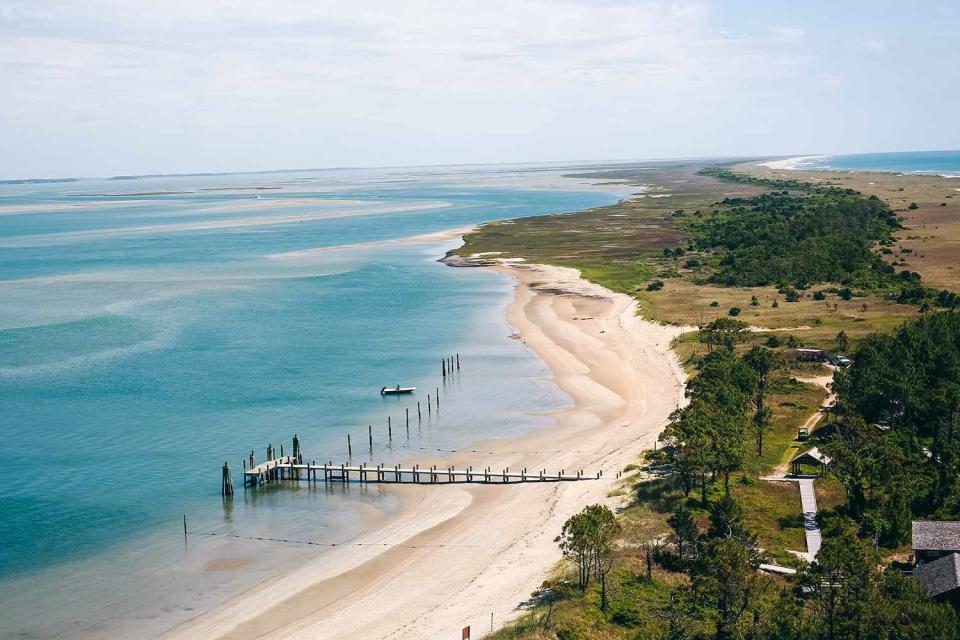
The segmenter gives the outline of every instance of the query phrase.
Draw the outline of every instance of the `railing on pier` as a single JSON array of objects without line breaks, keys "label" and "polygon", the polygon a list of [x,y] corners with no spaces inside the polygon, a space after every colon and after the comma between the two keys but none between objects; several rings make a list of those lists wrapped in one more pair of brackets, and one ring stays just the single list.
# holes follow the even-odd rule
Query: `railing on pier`
[{"label": "railing on pier", "polygon": [[582,472],[568,473],[563,469],[552,473],[544,469],[530,471],[525,468],[515,472],[507,468],[496,471],[489,467],[475,469],[471,466],[462,469],[433,466],[422,469],[418,464],[411,467],[361,464],[357,465],[325,463],[321,464],[296,462],[290,455],[262,463],[244,472],[244,487],[255,487],[283,480],[304,480],[308,482],[410,483],[419,484],[453,484],[457,483],[502,484],[533,482],[549,482],[576,481],[601,479],[602,471],[592,476]]}]

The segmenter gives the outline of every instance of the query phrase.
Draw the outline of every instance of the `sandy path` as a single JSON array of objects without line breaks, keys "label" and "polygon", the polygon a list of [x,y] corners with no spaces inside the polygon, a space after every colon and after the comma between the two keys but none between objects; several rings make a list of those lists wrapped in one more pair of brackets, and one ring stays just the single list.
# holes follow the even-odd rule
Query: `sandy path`
[{"label": "sandy path", "polygon": [[[324,555],[293,574],[265,582],[164,635],[171,638],[347,638],[359,635],[372,638],[458,637],[463,626],[472,625],[475,638],[488,629],[492,612],[496,626],[515,615],[517,607],[541,582],[559,555],[553,540],[567,517],[589,503],[606,501],[617,471],[651,445],[682,397],[683,373],[668,345],[681,329],[652,324],[637,318],[634,300],[580,280],[575,270],[535,265],[495,266],[518,280],[515,300],[507,316],[522,340],[539,354],[554,372],[556,383],[575,400],[573,408],[556,415],[557,425],[518,439],[481,443],[503,453],[493,457],[493,467],[605,470],[601,481],[494,486],[397,487],[411,498],[411,505],[388,525],[361,538],[371,545],[345,547]],[[421,463],[462,464],[476,461],[453,456]],[[549,450],[565,453],[505,453]]]}]

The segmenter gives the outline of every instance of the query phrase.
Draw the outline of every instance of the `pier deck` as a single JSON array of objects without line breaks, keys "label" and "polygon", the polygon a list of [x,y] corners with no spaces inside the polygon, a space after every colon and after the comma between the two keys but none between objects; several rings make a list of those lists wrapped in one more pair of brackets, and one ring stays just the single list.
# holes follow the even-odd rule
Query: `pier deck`
[{"label": "pier deck", "polygon": [[503,484],[533,482],[556,482],[592,480],[602,478],[602,472],[587,476],[581,471],[571,474],[561,470],[554,472],[543,470],[530,471],[526,469],[515,471],[508,469],[495,471],[488,467],[479,470],[469,467],[460,469],[431,467],[422,469],[417,465],[411,467],[359,464],[360,465],[337,464],[296,463],[289,455],[262,463],[244,471],[244,486],[258,486],[281,480],[296,480],[334,482],[440,484],[468,483],[485,484]]}]

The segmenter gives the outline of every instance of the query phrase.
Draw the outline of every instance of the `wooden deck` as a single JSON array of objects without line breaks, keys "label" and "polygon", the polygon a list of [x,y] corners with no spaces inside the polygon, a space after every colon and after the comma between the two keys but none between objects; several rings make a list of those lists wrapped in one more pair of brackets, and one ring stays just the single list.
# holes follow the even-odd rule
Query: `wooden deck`
[{"label": "wooden deck", "polygon": [[368,465],[296,463],[289,455],[262,463],[244,471],[244,487],[255,487],[284,480],[300,480],[311,482],[403,483],[426,484],[453,484],[457,483],[500,484],[594,480],[602,477],[602,471],[592,475],[586,475],[581,471],[567,474],[565,470],[550,472],[546,470],[530,471],[526,469],[512,472],[509,468],[495,471],[488,467],[477,470],[472,467],[463,469],[430,467],[430,468],[390,466],[381,464]]}]

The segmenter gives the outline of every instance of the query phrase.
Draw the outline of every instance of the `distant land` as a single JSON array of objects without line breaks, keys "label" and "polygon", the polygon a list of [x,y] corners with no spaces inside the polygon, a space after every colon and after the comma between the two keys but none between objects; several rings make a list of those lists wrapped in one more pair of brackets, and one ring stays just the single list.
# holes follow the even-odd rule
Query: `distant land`
[{"label": "distant land", "polygon": [[0,184],[7,185],[30,184],[63,183],[75,182],[79,180],[78,178],[29,178],[27,179],[0,180]]}]

